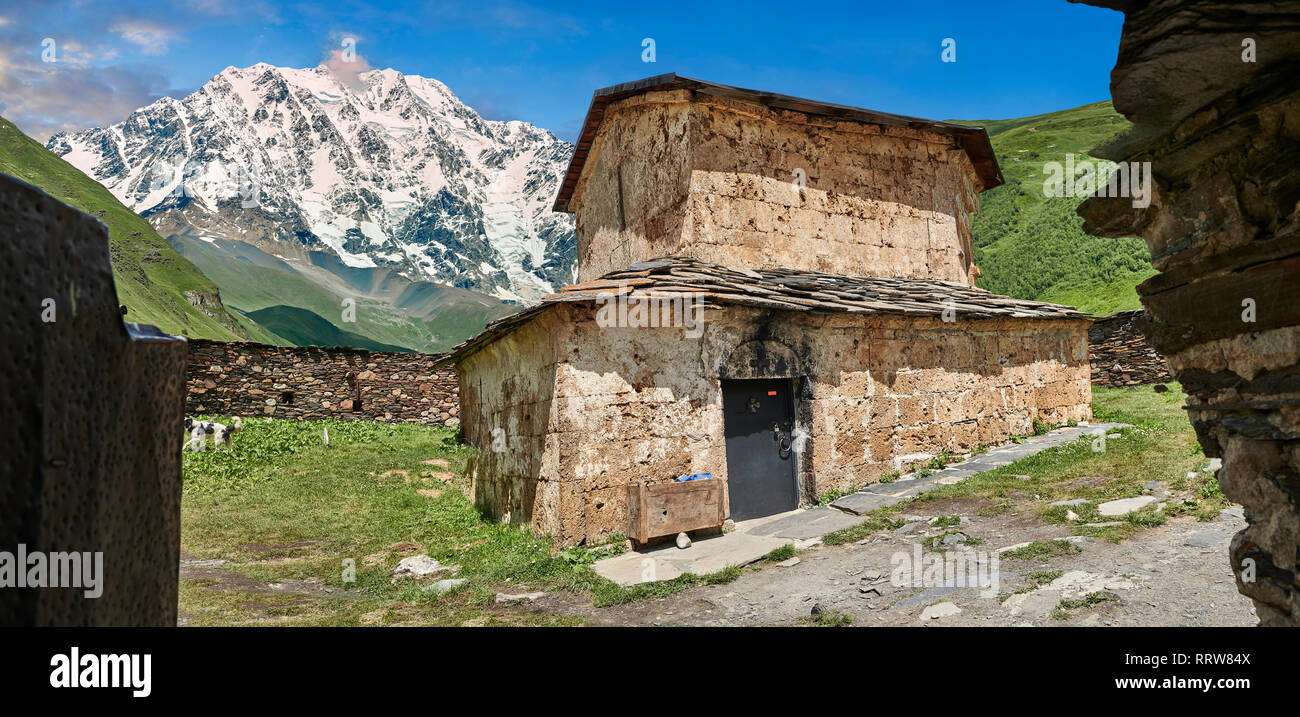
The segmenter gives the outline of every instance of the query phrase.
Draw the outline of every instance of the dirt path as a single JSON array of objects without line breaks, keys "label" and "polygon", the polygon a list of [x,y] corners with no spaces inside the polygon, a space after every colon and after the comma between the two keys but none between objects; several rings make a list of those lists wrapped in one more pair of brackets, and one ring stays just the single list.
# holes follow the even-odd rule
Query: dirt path
[{"label": "dirt path", "polygon": [[[595,625],[689,625],[710,626],[801,625],[844,615],[852,618],[852,626],[989,625],[1019,626],[1070,625],[1250,626],[1257,622],[1251,602],[1237,591],[1227,560],[1228,540],[1245,522],[1232,513],[1207,522],[1178,517],[1118,544],[1099,539],[1073,537],[1061,526],[1045,525],[1029,514],[982,517],[977,514],[984,501],[955,499],[926,505],[927,517],[958,514],[966,518],[960,530],[980,543],[965,549],[993,554],[997,549],[1032,541],[1070,538],[1079,552],[1034,559],[999,558],[1000,593],[1003,598],[981,596],[979,587],[897,587],[890,578],[898,555],[915,556],[917,547],[952,529],[928,526],[874,536],[859,543],[804,551],[792,567],[763,563],[729,584],[694,588],[660,599],[601,609],[594,608],[580,596],[558,593],[539,599],[530,609],[580,616]],[[958,607],[961,613],[922,619],[922,612],[929,606],[946,601]],[[1091,593],[1093,603],[1060,611],[1062,599],[1087,603]]]},{"label": "dirt path", "polygon": [[[589,596],[557,590],[529,604],[496,607],[495,613],[542,613],[583,619],[588,625],[798,626],[851,618],[853,626],[942,626],[946,625],[1055,626],[1067,625],[1164,626],[1250,626],[1257,622],[1251,602],[1237,592],[1227,561],[1228,541],[1245,523],[1237,514],[1226,513],[1208,523],[1180,517],[1119,543],[1071,536],[1066,528],[1042,523],[1030,513],[979,516],[989,501],[965,498],[931,502],[903,528],[843,546],[820,546],[801,552],[793,565],[758,563],[729,584],[694,588],[657,600],[645,600],[608,608],[593,608]],[[929,517],[961,515],[959,530],[977,544],[944,548],[948,554],[995,554],[999,549],[1037,541],[1058,541],[1058,555],[1030,559],[999,557],[997,597],[979,587],[917,587],[893,584],[895,565],[918,555],[943,555],[926,549],[936,538],[955,528],[929,525]],[[250,596],[277,596],[275,607],[346,597],[315,582],[292,580],[264,584],[229,569],[224,560],[198,560],[182,555],[182,577],[203,582],[208,590],[234,590]],[[961,611],[938,618],[921,617],[928,606],[950,603]],[[249,601],[240,605],[259,613],[271,606]],[[1069,607],[1071,599],[1085,602],[1091,593],[1095,603]],[[187,624],[190,616],[182,614],[179,624]]]}]

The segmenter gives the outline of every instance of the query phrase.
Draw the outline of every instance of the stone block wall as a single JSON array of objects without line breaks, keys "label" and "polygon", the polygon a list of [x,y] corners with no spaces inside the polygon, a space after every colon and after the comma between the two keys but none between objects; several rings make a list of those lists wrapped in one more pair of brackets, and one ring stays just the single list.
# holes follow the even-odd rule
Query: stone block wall
[{"label": "stone block wall", "polygon": [[190,340],[186,374],[187,394],[185,407],[187,415],[211,414],[227,416],[264,417],[310,420],[329,418],[419,423],[429,425],[457,425],[459,421],[458,385],[452,369],[432,367],[441,355],[376,352],[340,347],[280,347],[254,343]]},{"label": "stone block wall", "polygon": [[562,330],[555,311],[547,311],[516,330],[504,340],[490,343],[455,366],[460,383],[461,415],[465,441],[480,450],[467,461],[466,474],[470,477],[473,503],[495,519],[526,523],[535,513],[534,505],[554,506],[558,499],[554,491],[539,493],[539,487],[557,485],[562,479],[558,466],[557,439],[549,433],[555,393],[555,367],[559,351],[556,338]]},{"label": "stone block wall", "polygon": [[1089,330],[1089,347],[1093,385],[1113,387],[1134,386],[1169,382],[1173,380],[1167,363],[1163,357],[1152,348],[1136,322],[1144,313],[1141,309],[1117,313],[1098,319]]},{"label": "stone block wall", "polygon": [[[861,123],[773,110],[741,101],[709,98],[692,106],[689,154],[691,173],[681,252],[727,266],[754,268],[793,268],[841,275],[936,279],[972,285],[969,215],[977,205],[977,179],[970,159],[952,138],[929,130]],[[805,172],[806,187],[795,186],[795,169]]]},{"label": "stone block wall", "polygon": [[[973,285],[969,216],[976,207],[980,181],[967,154],[950,138],[933,131],[836,120],[679,90],[647,93],[611,103],[572,203],[579,235],[579,281],[588,281],[636,262],[659,256],[686,255],[732,267],[798,269],[846,275],[937,279]],[[807,175],[803,189],[794,184],[796,168]]]},{"label": "stone block wall", "polygon": [[884,474],[918,469],[943,451],[959,455],[1008,441],[1011,435],[1030,435],[1036,418],[1051,426],[1091,418],[1091,390],[1083,321],[992,320],[946,323],[941,320],[882,317],[862,326],[860,319],[837,317],[808,332],[813,367],[806,396],[809,413],[806,478],[802,487],[806,501],[832,490],[847,490],[877,482]]},{"label": "stone block wall", "polygon": [[[721,383],[724,378],[790,378],[798,394],[795,437],[799,489],[805,505],[826,491],[876,483],[884,474],[921,465],[943,450],[958,454],[1031,432],[1035,416],[1050,424],[1089,419],[1091,392],[1085,342],[1086,321],[999,320],[946,323],[938,319],[783,313],[733,306],[706,311],[702,338],[684,338],[680,328],[603,328],[595,324],[592,306],[561,303],[459,363],[467,440],[485,454],[474,477],[475,497],[496,516],[527,523],[567,544],[597,540],[628,530],[628,485],[672,481],[677,475],[706,472],[727,481]],[[501,437],[493,450],[492,432]]]},{"label": "stone block wall", "polygon": [[677,248],[683,219],[681,205],[690,177],[688,163],[689,93],[684,91],[654,92],[628,98],[609,108],[617,113],[617,120],[603,124],[583,172],[577,194],[582,198],[574,215],[577,237],[578,280],[584,282],[650,257],[668,255]]}]

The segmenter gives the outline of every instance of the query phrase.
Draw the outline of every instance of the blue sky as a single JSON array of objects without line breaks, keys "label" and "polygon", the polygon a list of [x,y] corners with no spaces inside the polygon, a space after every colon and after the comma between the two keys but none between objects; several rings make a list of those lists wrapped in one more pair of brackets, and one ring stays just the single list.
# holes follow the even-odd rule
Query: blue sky
[{"label": "blue sky", "polygon": [[[523,119],[573,140],[594,88],[670,71],[712,81],[934,119],[997,119],[1049,112],[1109,98],[1109,72],[1115,61],[1123,16],[1117,12],[1054,0],[1010,2],[837,2],[807,3],[535,2],[484,0],[465,2],[295,2],[214,0],[21,2],[0,0],[0,113],[42,140],[54,131],[118,122],[134,109],[162,95],[185,96],[227,66],[262,63],[309,68],[323,62],[350,36],[365,64],[438,78],[489,119]],[[941,62],[945,37],[955,40],[956,62]],[[656,62],[643,62],[643,40],[653,38]],[[54,40],[55,62],[42,62],[43,54],[47,38]]]}]

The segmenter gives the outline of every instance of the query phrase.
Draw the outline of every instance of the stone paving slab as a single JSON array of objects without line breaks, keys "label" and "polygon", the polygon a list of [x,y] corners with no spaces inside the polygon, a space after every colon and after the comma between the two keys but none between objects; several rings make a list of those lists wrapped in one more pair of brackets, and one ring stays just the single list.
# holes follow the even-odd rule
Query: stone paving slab
[{"label": "stone paving slab", "polygon": [[924,478],[916,478],[914,474],[900,478],[892,483],[873,485],[859,492],[842,497],[830,504],[835,508],[858,515],[895,504],[914,495],[932,490],[942,485],[950,485],[977,473],[1003,466],[1050,448],[1071,442],[1083,436],[1096,435],[1127,425],[1120,423],[1097,423],[1092,425],[1060,428],[1044,435],[1027,438],[1023,443],[993,448],[984,454],[947,467]]},{"label": "stone paving slab", "polygon": [[909,482],[900,485],[897,481],[890,483],[881,483],[873,484],[862,489],[859,493],[869,493],[879,495],[895,495],[910,492],[916,486]]},{"label": "stone paving slab", "polygon": [[739,532],[732,532],[724,535],[696,540],[687,549],[680,549],[671,544],[642,552],[630,552],[598,561],[592,566],[598,574],[624,587],[650,582],[670,580],[686,573],[704,575],[716,572],[730,566],[743,566],[755,561],[777,548],[790,544],[790,540],[777,537],[755,535]]},{"label": "stone paving slab", "polygon": [[811,540],[862,522],[862,514],[903,501],[917,494],[960,481],[974,474],[1012,463],[1016,460],[1071,441],[1085,435],[1096,435],[1127,424],[1100,423],[1087,426],[1057,429],[1046,435],[1026,439],[1024,443],[990,449],[987,453],[948,467],[923,478],[905,476],[889,484],[875,484],[860,492],[842,497],[829,505],[800,511],[720,536],[697,540],[686,550],[670,545],[641,552],[632,552],[598,561],[593,566],[597,573],[624,587],[649,582],[669,580],[688,572],[697,575],[713,573],[730,566],[743,566],[794,540]]},{"label": "stone paving slab", "polygon": [[858,516],[875,510],[893,505],[908,499],[914,494],[916,486],[913,486],[906,490],[891,494],[879,494],[865,491],[845,496],[832,503],[835,509]]},{"label": "stone paving slab", "polygon": [[827,506],[822,506],[798,512],[785,517],[753,528],[748,531],[749,535],[770,536],[799,540],[805,540],[819,537],[857,524],[863,520],[859,516]]},{"label": "stone paving slab", "polygon": [[1115,500],[1102,503],[1097,506],[1099,514],[1105,517],[1116,517],[1125,515],[1142,509],[1157,502],[1157,498],[1153,496],[1139,496],[1135,497]]}]

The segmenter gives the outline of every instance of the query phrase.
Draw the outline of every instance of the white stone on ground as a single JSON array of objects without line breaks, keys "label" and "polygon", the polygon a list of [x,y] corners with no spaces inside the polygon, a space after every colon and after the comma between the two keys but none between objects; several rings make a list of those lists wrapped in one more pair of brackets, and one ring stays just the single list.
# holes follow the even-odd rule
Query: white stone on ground
[{"label": "white stone on ground", "polygon": [[1115,500],[1100,504],[1097,509],[1102,516],[1113,517],[1124,515],[1134,512],[1154,503],[1158,500],[1152,496],[1138,496],[1138,497]]},{"label": "white stone on ground", "polygon": [[495,594],[495,603],[509,603],[523,600],[528,601],[533,601],[548,594],[544,592],[532,592],[528,593],[515,594],[499,593]]},{"label": "white stone on ground", "polygon": [[1014,617],[1023,615],[1038,618],[1044,618],[1057,606],[1060,600],[1060,591],[1044,591],[1041,587],[1024,593],[1014,594],[1002,603],[1002,608]]},{"label": "white stone on ground", "polygon": [[1060,591],[1062,597],[1066,599],[1077,599],[1091,593],[1109,590],[1133,590],[1137,585],[1130,579],[1122,576],[1105,574],[1090,573],[1086,571],[1077,570],[1066,572],[1042,588],[1045,590]]},{"label": "white stone on ground", "polygon": [[457,579],[447,579],[441,580],[423,588],[421,590],[433,592],[439,596],[447,594],[468,583],[467,579],[459,578]]},{"label": "white stone on ground", "polygon": [[422,577],[446,570],[457,571],[459,566],[442,565],[435,559],[427,555],[417,555],[404,558],[400,561],[394,570],[392,582],[396,582],[400,577]]},{"label": "white stone on ground", "polygon": [[920,618],[922,622],[954,615],[961,613],[961,609],[951,602],[942,602],[937,604],[929,606],[922,611]]}]

